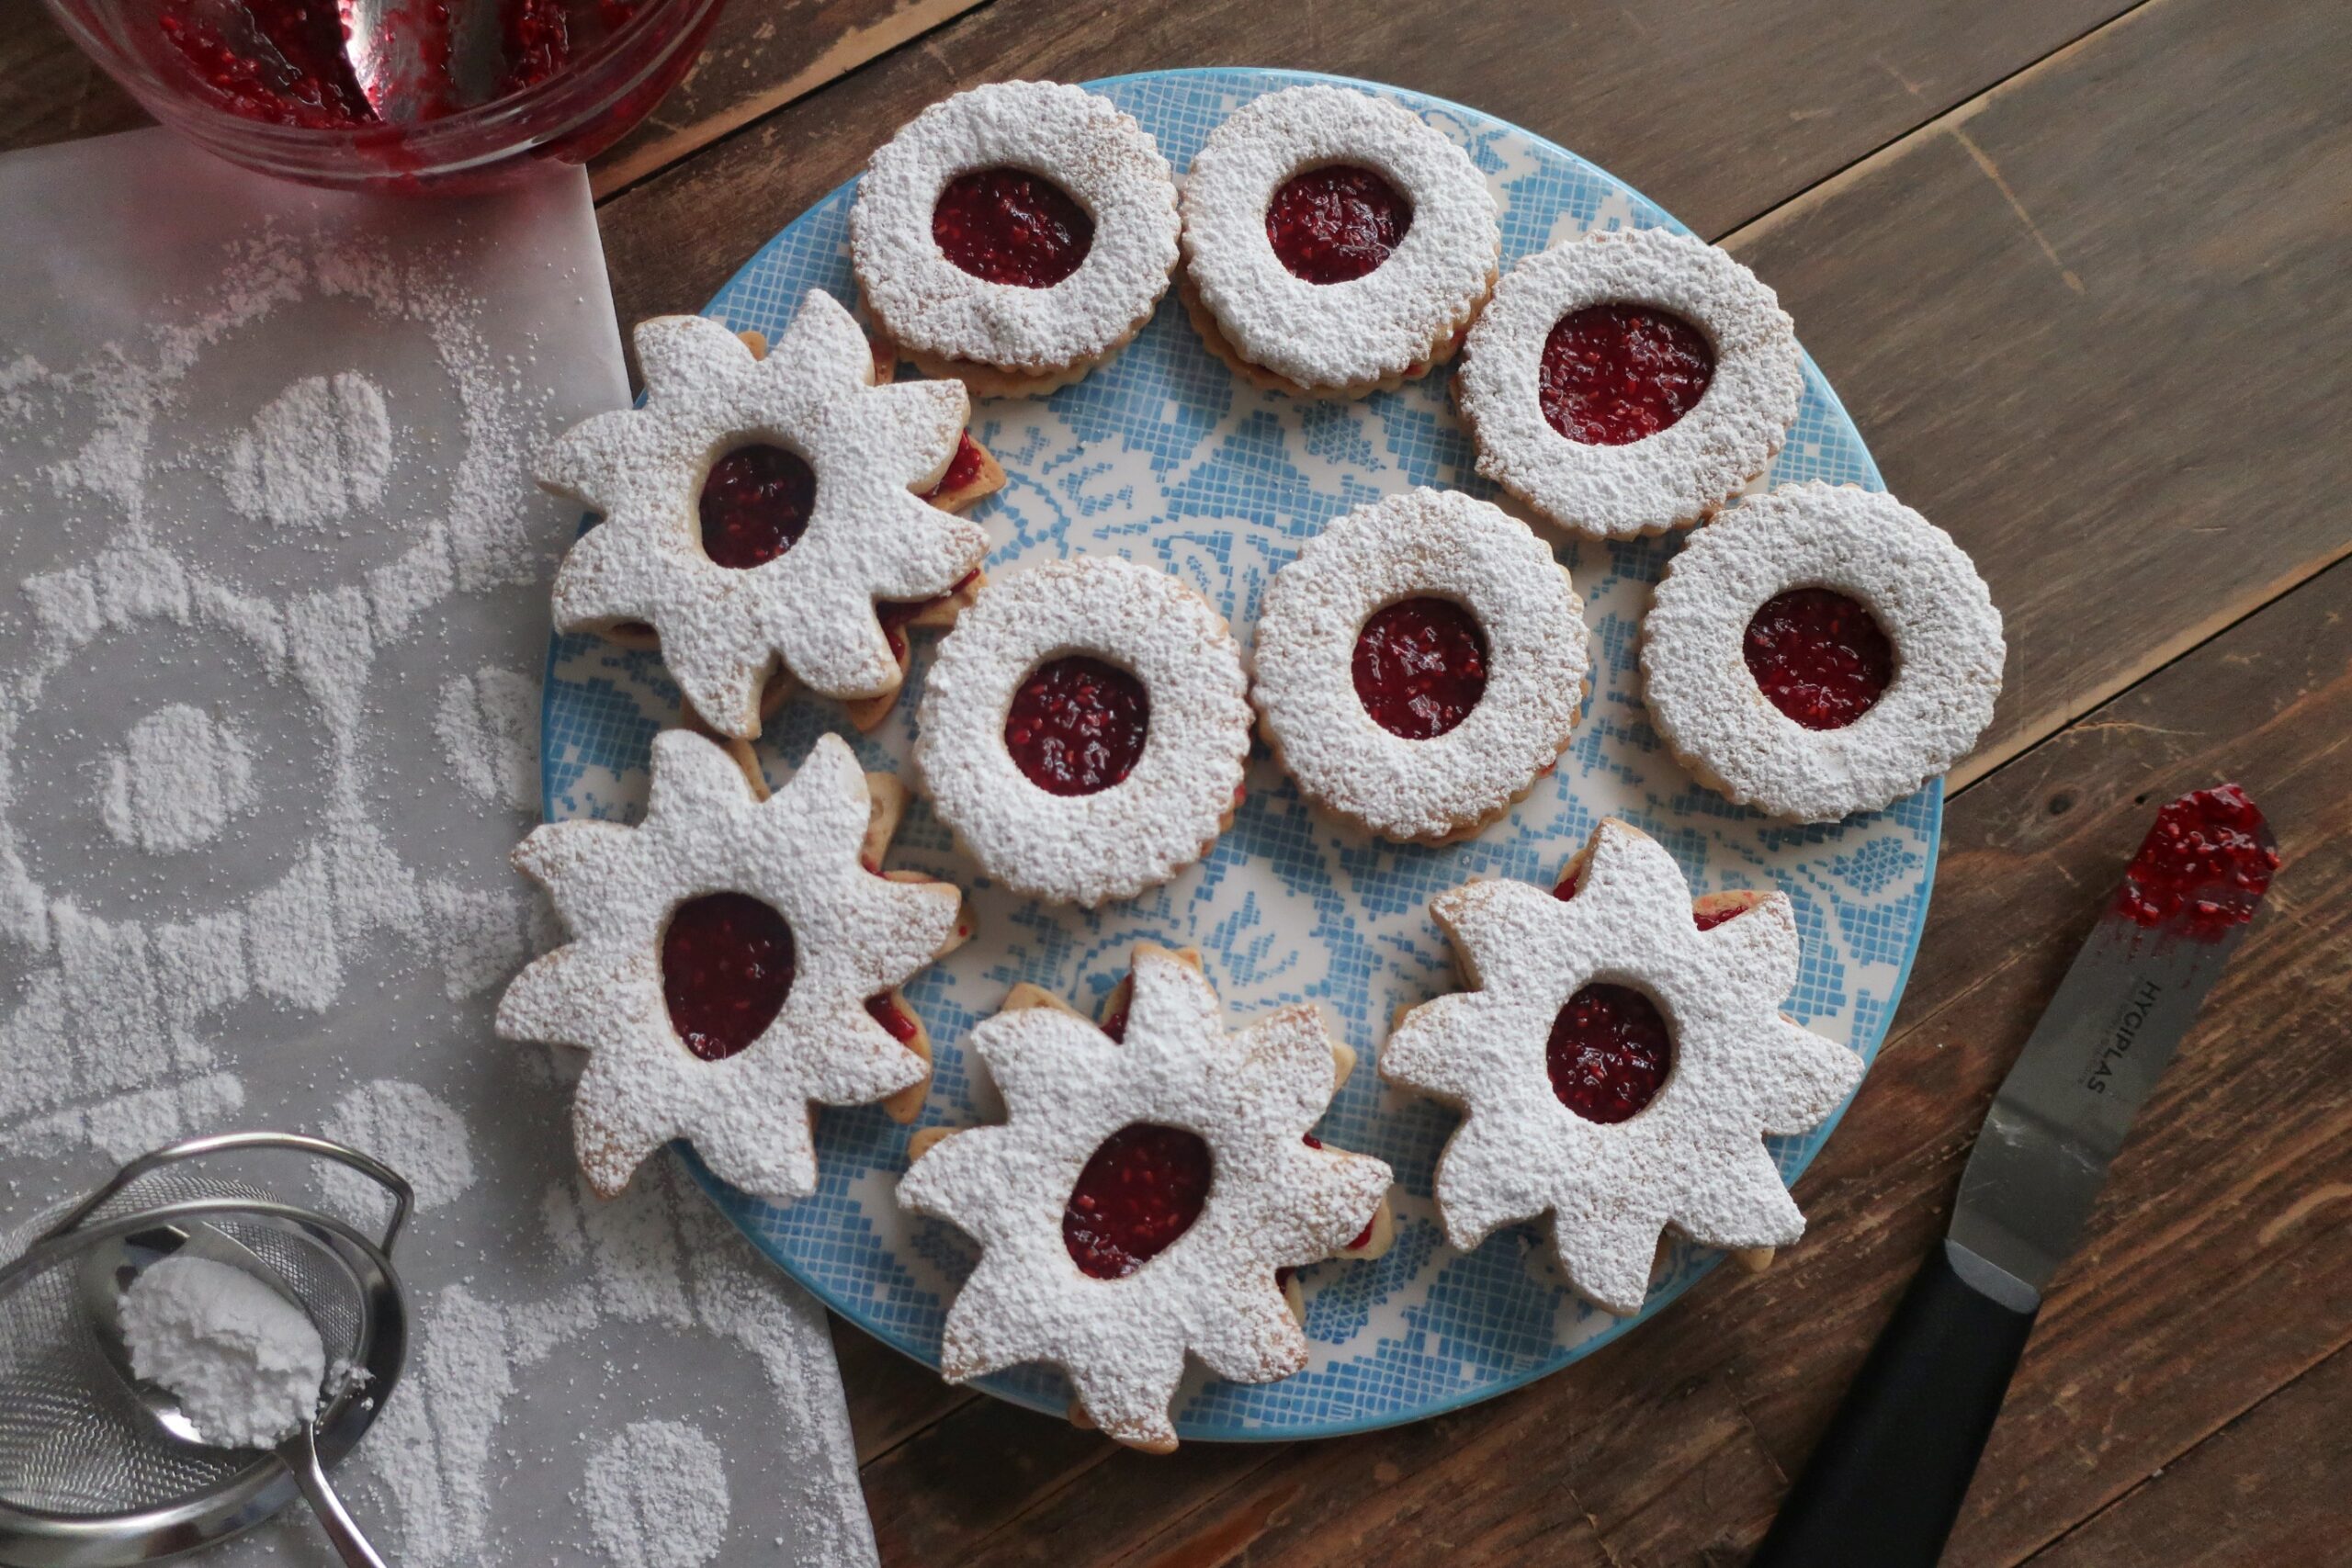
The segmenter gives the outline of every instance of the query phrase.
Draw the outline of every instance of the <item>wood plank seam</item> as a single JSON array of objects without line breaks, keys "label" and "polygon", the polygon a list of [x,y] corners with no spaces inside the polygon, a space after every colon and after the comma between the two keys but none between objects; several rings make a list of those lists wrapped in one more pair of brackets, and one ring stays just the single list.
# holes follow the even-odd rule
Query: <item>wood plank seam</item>
[{"label": "wood plank seam", "polygon": [[881,22],[842,35],[800,70],[775,86],[730,104],[724,109],[593,169],[591,180],[592,196],[601,204],[673,166],[711,150],[770,115],[883,59],[970,14],[986,7],[991,0],[911,0]]},{"label": "wood plank seam", "polygon": [[2347,1337],[2211,1429],[2192,1444],[2170,1457],[2130,1486],[2013,1562],[2015,1568],[2021,1568],[2060,1548],[2068,1539],[2112,1513],[2127,1506],[2161,1480],[2165,1472],[2189,1460],[2199,1450],[2252,1419],[2262,1408],[2318,1373],[2352,1348],[2352,1337]]},{"label": "wood plank seam", "polygon": [[[1955,134],[1999,96],[2103,40],[2111,30],[2137,20],[2172,0],[2141,0],[2137,3],[1994,82],[1968,98],[1900,133],[1770,208],[1720,234],[1713,243],[1734,251],[1923,147],[1939,134]],[[2030,227],[2031,221],[1995,170],[1988,170],[2012,206]],[[1919,96],[1916,85],[1883,63],[1882,67],[1914,97]],[[1957,137],[1982,166],[1988,161],[1963,137]]]}]

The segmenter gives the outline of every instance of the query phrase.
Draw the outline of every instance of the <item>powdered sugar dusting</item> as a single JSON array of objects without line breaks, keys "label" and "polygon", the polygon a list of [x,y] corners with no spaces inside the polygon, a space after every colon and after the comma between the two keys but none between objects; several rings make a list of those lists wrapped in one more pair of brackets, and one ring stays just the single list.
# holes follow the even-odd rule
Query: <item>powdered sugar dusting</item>
[{"label": "powdered sugar dusting", "polygon": [[[865,775],[842,739],[824,736],[787,786],[758,800],[735,761],[721,746],[691,730],[669,729],[654,739],[652,801],[640,827],[579,821],[541,826],[516,852],[516,864],[548,887],[574,940],[526,967],[502,998],[497,1024],[503,1037],[576,1045],[593,1053],[573,1100],[579,1159],[599,1191],[618,1192],[646,1156],[670,1138],[686,1137],[722,1180],[777,1200],[807,1195],[818,1179],[810,1123],[813,1104],[865,1104],[925,1080],[929,1064],[888,1034],[865,1010],[867,999],[899,986],[959,939],[960,892],[944,883],[895,881],[873,874],[859,860],[873,811]],[[746,1049],[719,1062],[698,1060],[681,1042],[664,1006],[660,949],[670,913],[688,897],[720,890],[746,893],[781,915],[793,938],[793,979],[774,1021]]]},{"label": "powdered sugar dusting", "polygon": [[[1662,229],[1599,231],[1523,258],[1501,282],[1467,337],[1456,384],[1458,404],[1478,446],[1478,470],[1564,527],[1608,537],[1630,537],[1702,521],[1767,467],[1796,417],[1804,386],[1792,323],[1771,290],[1728,254],[1698,239]],[[1631,302],[1662,309],[1690,322],[1708,338],[1716,355],[1713,380],[1690,413],[1656,434],[1621,446],[1581,444],[1549,424],[1540,401],[1542,367],[1549,334],[1563,317],[1587,306]]]},{"label": "powdered sugar dusting", "polygon": [[[1073,86],[1042,82],[1011,82],[979,86],[932,105],[874,153],[850,215],[852,258],[862,294],[885,336],[917,353],[1029,374],[1050,374],[1098,357],[1125,341],[1148,318],[1164,293],[1177,258],[1177,197],[1172,173],[1149,135],[1108,100]],[[933,234],[933,213],[944,186],[960,174],[1002,166],[1036,171],[1065,188],[1094,220],[1089,254],[1071,275],[1046,289],[991,282],[965,272],[945,258]]]},{"label": "powdered sugar dusting", "polygon": [[724,1454],[700,1429],[674,1421],[636,1422],[598,1444],[589,1460],[583,1501],[596,1541],[615,1562],[644,1564],[646,1568],[699,1568],[718,1557],[729,1524],[730,1502]]},{"label": "powdered sugar dusting", "polygon": [[251,754],[235,728],[192,705],[175,703],[134,723],[122,750],[111,758],[101,807],[107,830],[119,842],[156,852],[172,852],[194,848],[215,839],[232,818],[251,807],[255,798]]},{"label": "powdered sugar dusting", "polygon": [[393,460],[393,434],[381,389],[361,372],[301,378],[264,407],[230,451],[221,477],[230,502],[239,514],[282,527],[318,528],[381,499]]},{"label": "powdered sugar dusting", "polygon": [[[1369,1222],[1392,1179],[1384,1161],[1304,1142],[1335,1089],[1332,1043],[1315,1007],[1294,1004],[1236,1035],[1225,1032],[1218,995],[1201,973],[1169,952],[1138,948],[1127,1027],[1120,1043],[1070,1012],[1045,1007],[1001,1012],[975,1028],[969,1039],[1006,1099],[1008,1122],[949,1134],[912,1163],[898,1188],[901,1207],[952,1223],[982,1244],[981,1261],[950,1307],[942,1350],[944,1374],[959,1382],[1026,1360],[1047,1360],[1067,1369],[1089,1416],[1111,1438],[1161,1451],[1177,1443],[1168,1409],[1190,1353],[1225,1378],[1256,1383],[1296,1372],[1307,1360],[1306,1338],[1273,1281],[1273,1269],[1331,1257]],[[1112,1134],[1135,1122],[1189,1128],[1209,1142],[1216,1173],[1204,1208],[1180,1237],[1125,1278],[1103,1280],[1080,1271],[1063,1238],[1064,1206],[1090,1156]]]},{"label": "powdered sugar dusting", "polygon": [[208,1258],[173,1255],[147,1267],[120,1296],[120,1322],[135,1374],[170,1391],[204,1437],[217,1446],[237,1448],[272,1447],[311,1418],[327,1372],[320,1332],[302,1310],[268,1284],[244,1269]]},{"label": "powdered sugar dusting", "polygon": [[[1566,746],[1585,687],[1589,654],[1580,605],[1567,574],[1527,526],[1492,505],[1458,492],[1422,489],[1368,504],[1334,522],[1278,573],[1266,593],[1256,628],[1252,696],[1272,746],[1308,797],[1388,837],[1435,840],[1486,821],[1507,807]],[[1424,593],[1464,604],[1474,613],[1487,642],[1487,685],[1467,717],[1445,734],[1418,740],[1397,736],[1376,723],[1355,691],[1351,667],[1359,634],[1367,618],[1384,606]]]},{"label": "powdered sugar dusting", "polygon": [[[918,715],[914,761],[935,810],[986,872],[1015,891],[1091,906],[1159,885],[1201,857],[1234,807],[1248,750],[1250,719],[1240,654],[1224,620],[1200,595],[1166,573],[1114,557],[1080,557],[991,580],[939,647]],[[1004,722],[1019,682],[1040,663],[1069,651],[1099,656],[1136,675],[1147,691],[1149,727],[1143,755],[1127,779],[1092,795],[1050,795],[1021,773],[1004,742]]]},{"label": "powdered sugar dusting", "polygon": [[[853,317],[828,294],[812,290],[780,341],[761,359],[721,324],[698,317],[662,317],[639,324],[635,338],[649,388],[643,407],[598,415],[565,434],[540,459],[539,482],[606,514],[568,554],[553,585],[554,619],[565,630],[643,621],[657,628],[665,664],[701,718],[726,735],[747,738],[760,733],[759,696],[776,664],[820,695],[867,698],[895,691],[904,674],[876,616],[876,599],[921,600],[941,595],[980,564],[989,545],[983,530],[926,503],[918,493],[941,479],[956,450],[969,407],[962,385],[950,381],[876,385],[872,352]],[[753,568],[736,570],[715,563],[702,547],[695,502],[710,463],[746,432],[765,432],[805,457],[818,481],[805,530],[788,549]]]},{"label": "powdered sugar dusting", "polygon": [[[1476,164],[1442,132],[1395,103],[1347,88],[1309,85],[1255,97],[1216,129],[1189,165],[1182,188],[1182,245],[1189,279],[1238,355],[1309,389],[1362,389],[1406,373],[1441,351],[1486,298],[1496,276],[1500,243],[1497,204]],[[1331,164],[1365,164],[1387,177],[1412,204],[1411,227],[1377,268],[1350,281],[1319,285],[1293,275],[1275,254],[1266,231],[1266,211],[1280,184],[1303,169]]]},{"label": "powdered sugar dusting", "polygon": [[[1474,988],[1416,1007],[1402,1018],[1379,1055],[1382,1077],[1466,1110],[1440,1160],[1435,1190],[1450,1242],[1467,1251],[1501,1225],[1553,1215],[1553,1246],[1575,1289],[1620,1316],[1641,1309],[1660,1231],[1670,1223],[1697,1242],[1728,1248],[1783,1246],[1800,1237],[1804,1224],[1761,1137],[1809,1130],[1831,1112],[1861,1078],[1861,1059],[1782,1017],[1777,1008],[1797,981],[1799,943],[1792,904],[1778,892],[1703,933],[1692,919],[1690,889],[1669,854],[1647,836],[1612,818],[1596,829],[1571,899],[1520,882],[1477,880],[1442,895],[1431,906]],[[1545,1066],[1546,1043],[1559,1011],[1580,987],[1598,979],[1634,986],[1653,997],[1672,1025],[1672,1067],[1657,1097],[1631,1119],[1611,1124],[1584,1119],[1555,1097]]]},{"label": "powdered sugar dusting", "polygon": [[[1697,776],[1737,802],[1799,821],[1828,821],[1884,806],[1946,770],[1973,746],[1992,716],[2006,656],[2001,617],[1973,562],[1950,536],[1888,494],[1810,482],[1745,502],[1699,533],[1668,567],[1642,627],[1641,660],[1647,707],[1661,738]],[[1742,639],[1755,610],[1787,588],[1825,586],[1851,595],[1870,611],[1894,647],[1896,676],[1873,706],[1842,729],[1806,729],[1771,705],[1746,664]]]}]

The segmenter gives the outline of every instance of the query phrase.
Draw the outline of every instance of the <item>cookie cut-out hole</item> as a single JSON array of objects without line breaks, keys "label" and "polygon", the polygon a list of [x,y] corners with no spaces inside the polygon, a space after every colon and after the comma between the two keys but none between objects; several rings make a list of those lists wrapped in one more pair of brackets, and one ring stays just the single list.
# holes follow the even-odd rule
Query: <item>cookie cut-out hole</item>
[{"label": "cookie cut-out hole", "polygon": [[1672,1058],[1671,1034],[1656,1003],[1637,987],[1597,982],[1577,990],[1556,1017],[1547,1043],[1546,1066],[1553,1090],[1562,1103],[1586,1120],[1602,1123],[1623,1122],[1637,1114],[1652,1101],[1668,1076]]},{"label": "cookie cut-out hole", "polygon": [[1545,420],[1560,434],[1579,444],[1618,446],[1639,441],[1670,428],[1697,406],[1711,383],[1716,362],[1713,346],[1701,330],[1676,315],[1641,305],[1603,303],[1570,312],[1555,324],[1546,338],[1539,372],[1539,399]]},{"label": "cookie cut-out hole", "polygon": [[1005,746],[1023,773],[1040,788],[1062,797],[1090,795],[1120,784],[1131,774],[1143,751],[1148,731],[1149,705],[1145,687],[1134,675],[1098,658],[1073,654],[1054,660],[1033,669],[1017,688],[1004,727]]},{"label": "cookie cut-out hole", "polygon": [[1372,616],[1359,633],[1351,664],[1354,688],[1366,711],[1382,728],[1407,739],[1429,739],[1454,729],[1476,708],[1488,680],[1488,649],[1484,629],[1470,611],[1451,600],[1419,596],[1388,605]]},{"label": "cookie cut-out hole", "polygon": [[792,931],[781,914],[763,901],[740,892],[703,895],[682,903],[673,912],[662,939],[661,961],[664,998],[673,1029],[689,1053],[705,1061],[721,1061],[747,1048],[770,1027],[789,994],[795,974]]},{"label": "cookie cut-out hole", "polygon": [[1188,1130],[1155,1123],[1136,1122],[1114,1132],[1091,1156],[1068,1200],[1062,1224],[1066,1248],[1081,1271],[1098,1280],[1125,1278],[1182,1236],[1201,1216],[1211,1183],[1214,1164],[1206,1141]]},{"label": "cookie cut-out hole", "polygon": [[1760,690],[1776,709],[1804,728],[1820,732],[1850,726],[1874,706],[1894,677],[1894,654],[1890,641],[1871,611],[1850,596],[1824,587],[1804,587],[1781,592],[1761,605],[1750,619],[1743,637],[1744,660]]},{"label": "cookie cut-out hole", "polygon": [[746,570],[780,557],[802,536],[812,514],[817,485],[815,471],[800,455],[771,443],[756,443],[734,448],[713,464],[700,491],[698,505],[702,546],[708,558],[721,567]]},{"label": "cookie cut-out hole", "polygon": [[1035,288],[1049,288],[1076,272],[1091,250],[1094,231],[1093,218],[1064,189],[1044,175],[1012,167],[994,167],[959,175],[943,189],[933,208],[931,231],[944,256],[958,269],[989,282]]},{"label": "cookie cut-out hole", "polygon": [[1410,229],[1414,210],[1409,200],[1376,170],[1355,164],[1332,164],[1304,171],[1285,181],[1274,193],[1265,217],[1268,239],[1287,271],[1307,282],[1325,285],[1352,280],[1374,271],[1389,258]]}]

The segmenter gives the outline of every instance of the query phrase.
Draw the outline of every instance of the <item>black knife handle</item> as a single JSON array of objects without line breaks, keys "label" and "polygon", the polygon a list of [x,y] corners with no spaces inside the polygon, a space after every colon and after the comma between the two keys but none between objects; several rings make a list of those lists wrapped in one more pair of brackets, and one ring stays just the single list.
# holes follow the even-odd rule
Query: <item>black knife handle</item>
[{"label": "black knife handle", "polygon": [[1754,1568],[1933,1568],[1946,1542],[2030,1331],[2038,1305],[2026,1287],[1990,1271],[1963,1251],[1958,1266],[1947,1241],[1927,1261],[1873,1348],[1750,1564]]}]

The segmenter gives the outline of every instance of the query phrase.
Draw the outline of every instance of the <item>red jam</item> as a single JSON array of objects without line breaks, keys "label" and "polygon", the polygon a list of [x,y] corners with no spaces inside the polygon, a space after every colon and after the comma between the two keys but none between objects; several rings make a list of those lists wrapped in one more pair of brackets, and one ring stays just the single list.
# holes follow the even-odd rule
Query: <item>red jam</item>
[{"label": "red jam", "polygon": [[1352,684],[1365,709],[1383,728],[1408,739],[1431,739],[1457,728],[1477,705],[1487,683],[1487,649],[1483,630],[1469,611],[1452,601],[1424,596],[1392,604],[1374,615],[1360,632],[1352,656]]},{"label": "red jam", "polygon": [[959,269],[990,282],[1035,288],[1050,288],[1076,271],[1090,252],[1095,226],[1090,214],[1063,189],[1042,175],[1008,166],[968,172],[949,182],[937,199],[932,218],[933,237],[946,259]]},{"label": "red jam", "polygon": [[1801,727],[1816,731],[1835,730],[1852,724],[1874,705],[1894,678],[1894,660],[1890,641],[1868,609],[1847,595],[1826,588],[1807,587],[1779,593],[1758,609],[1746,628],[1743,651],[1749,672],[1772,705]]},{"label": "red jam", "polygon": [[1715,363],[1714,350],[1703,333],[1678,317],[1643,306],[1612,304],[1588,307],[1563,317],[1548,333],[1540,367],[1539,400],[1547,423],[1567,439],[1588,445],[1627,445],[1672,427],[1700,402],[1711,381]]},{"label": "red jam", "polygon": [[[352,130],[385,123],[363,89],[346,54],[342,6],[334,0],[163,0],[154,21],[164,41],[208,98],[231,113],[264,122],[316,129]],[[388,6],[382,31],[392,51],[415,61],[414,75],[395,83],[395,95],[415,118],[433,119],[510,96],[554,78],[582,54],[604,43],[633,17],[639,0],[474,0],[496,6],[499,45],[496,73],[487,94],[472,97],[460,90],[453,65],[458,54],[451,4],[438,2]]]},{"label": "red jam", "polygon": [[1014,695],[1004,730],[1007,749],[1024,775],[1049,794],[1069,797],[1096,793],[1126,780],[1143,753],[1148,728],[1148,701],[1144,686],[1135,676],[1096,658],[1067,655],[1031,671]]},{"label": "red jam", "polygon": [[[1114,1042],[1122,1042],[1128,1023],[1129,1009],[1123,1004],[1104,1018],[1099,1028]],[[1360,1250],[1370,1244],[1376,1220],[1367,1222],[1362,1230],[1348,1245],[1350,1250]],[[1321,1141],[1311,1133],[1303,1135],[1303,1142],[1311,1148],[1320,1149],[1324,1146]]]},{"label": "red jam", "polygon": [[1619,1123],[1636,1114],[1653,1100],[1666,1080],[1671,1060],[1671,1040],[1664,1019],[1652,999],[1635,987],[1598,982],[1577,990],[1557,1016],[1547,1043],[1546,1066],[1555,1096],[1580,1117],[1600,1123]]},{"label": "red jam", "polygon": [[1267,236],[1278,258],[1291,274],[1311,283],[1324,285],[1353,280],[1377,269],[1404,240],[1414,216],[1410,203],[1381,174],[1361,165],[1337,164],[1312,169],[1293,176],[1276,190],[1266,213]]},{"label": "red jam", "polygon": [[904,663],[908,649],[905,628],[919,615],[965,589],[978,574],[976,570],[956,581],[946,594],[929,599],[910,601],[877,601],[876,606],[877,619],[894,658]]},{"label": "red jam", "polygon": [[919,1023],[912,1015],[896,1005],[889,994],[884,993],[868,998],[865,1005],[869,1016],[901,1043],[912,1044],[920,1031]]},{"label": "red jam", "polygon": [[703,547],[709,558],[719,566],[740,570],[758,567],[785,554],[805,532],[813,510],[817,482],[812,468],[798,455],[774,444],[760,443],[735,448],[713,464],[700,493],[698,506]]},{"label": "red jam", "polygon": [[2177,919],[2190,935],[2210,940],[2249,919],[2281,862],[2260,810],[2238,784],[2229,784],[2183,795],[2163,807],[2125,875],[2116,899],[2115,909],[2140,925],[2154,927]]},{"label": "red jam", "polygon": [[1139,1122],[1119,1129],[1093,1151],[1067,1201],[1062,1227],[1067,1250],[1082,1271],[1098,1280],[1125,1278],[1178,1239],[1199,1219],[1211,1186],[1212,1160],[1207,1143],[1192,1131]]},{"label": "red jam", "polygon": [[782,916],[765,903],[744,894],[727,892],[692,897],[673,909],[662,943],[661,964],[665,1001],[673,1029],[691,1054],[705,1061],[720,1061],[745,1049],[768,1029],[786,998],[795,975],[792,934]]},{"label": "red jam", "polygon": [[975,483],[985,469],[986,457],[981,447],[966,433],[959,435],[957,448],[940,481],[924,494],[924,499],[936,502],[940,497],[959,492]]},{"label": "red jam", "polygon": [[[1702,932],[1711,931],[1746,912],[1745,907],[1722,907],[1701,909],[1694,905],[1693,919],[1696,929]],[[1578,888],[1578,874],[1571,871],[1554,889],[1554,896],[1563,901],[1572,898]]]}]

